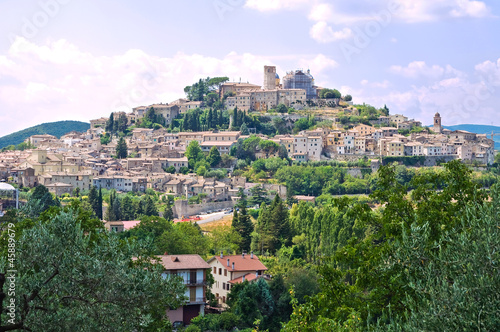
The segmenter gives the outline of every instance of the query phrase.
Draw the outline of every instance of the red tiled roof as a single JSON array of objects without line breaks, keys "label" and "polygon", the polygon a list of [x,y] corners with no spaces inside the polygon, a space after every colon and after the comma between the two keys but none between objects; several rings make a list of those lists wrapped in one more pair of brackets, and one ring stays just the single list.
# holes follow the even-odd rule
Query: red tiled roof
[{"label": "red tiled roof", "polygon": [[[219,256],[214,256],[209,262],[213,260],[213,259],[217,259],[223,266],[228,267],[228,271],[260,271],[267,270],[267,268],[259,259],[255,254],[252,259],[250,255],[241,256],[243,255],[227,255],[222,258]],[[227,262],[229,258],[229,267]],[[233,264],[234,262],[234,269],[232,269]]]},{"label": "red tiled roof", "polygon": [[[263,276],[258,276],[254,273],[249,273],[244,275],[245,279],[245,281],[252,281],[258,278]],[[236,278],[229,281],[229,283],[234,284],[242,283],[243,281],[243,276]]]},{"label": "red tiled roof", "polygon": [[210,265],[206,262],[198,255],[161,255],[157,257],[159,257],[163,266],[165,267],[165,270],[174,270],[195,269],[211,269]]}]

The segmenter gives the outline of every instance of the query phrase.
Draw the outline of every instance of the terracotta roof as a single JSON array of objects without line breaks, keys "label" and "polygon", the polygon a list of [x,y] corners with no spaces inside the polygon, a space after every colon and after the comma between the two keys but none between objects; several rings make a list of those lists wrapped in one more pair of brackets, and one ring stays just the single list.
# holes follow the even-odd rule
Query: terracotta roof
[{"label": "terracotta roof", "polygon": [[210,265],[206,262],[198,255],[162,255],[157,257],[159,257],[162,264],[166,270],[173,270],[194,269],[211,269]]},{"label": "terracotta roof", "polygon": [[[254,273],[248,273],[244,275],[245,279],[245,281],[251,281],[255,280],[259,277],[261,277],[262,276],[258,276]],[[229,283],[234,284],[242,283],[243,281],[243,276],[236,278],[229,281]]]},{"label": "terracotta roof", "polygon": [[[241,256],[243,255],[228,255],[223,257],[215,256],[209,260],[209,262],[216,259],[223,265],[227,267],[227,262],[229,258],[229,265],[230,271],[258,271],[267,270],[267,268],[259,259],[255,254],[252,259],[250,255]],[[234,269],[232,269],[232,265],[234,262]]]}]

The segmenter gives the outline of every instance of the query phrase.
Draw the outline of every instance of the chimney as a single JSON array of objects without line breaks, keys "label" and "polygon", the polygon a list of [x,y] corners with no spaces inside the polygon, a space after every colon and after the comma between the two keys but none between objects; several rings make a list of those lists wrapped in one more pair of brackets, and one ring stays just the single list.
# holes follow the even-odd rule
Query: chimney
[{"label": "chimney", "polygon": [[243,275],[242,278],[242,282],[246,281],[245,280],[245,275]]},{"label": "chimney", "polygon": [[235,263],[233,261],[232,266],[233,271],[234,269]]},{"label": "chimney", "polygon": [[220,258],[223,258],[223,251],[221,251],[220,254]]},{"label": "chimney", "polygon": [[227,265],[229,268],[230,264],[230,259],[227,259]]},{"label": "chimney", "polygon": [[251,251],[251,259],[253,259],[253,251]]}]

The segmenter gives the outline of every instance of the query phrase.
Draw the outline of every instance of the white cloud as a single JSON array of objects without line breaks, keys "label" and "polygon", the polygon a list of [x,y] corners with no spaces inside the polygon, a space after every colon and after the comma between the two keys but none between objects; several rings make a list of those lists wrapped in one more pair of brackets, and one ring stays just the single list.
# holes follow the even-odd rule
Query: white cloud
[{"label": "white cloud", "polygon": [[484,1],[464,0],[421,0],[417,1],[397,0],[395,3],[398,8],[397,11],[397,17],[403,21],[409,23],[413,23],[429,21],[433,21],[446,18],[453,18],[462,17],[479,18],[491,16],[491,11],[486,5]]},{"label": "white cloud", "polygon": [[[500,102],[500,58],[496,62],[486,61],[475,66],[476,75],[477,79],[471,79],[466,75],[450,66],[440,67],[434,70],[428,66],[416,65],[412,67],[424,70],[407,71],[407,75],[419,77],[424,72],[430,80],[429,84],[414,86],[407,90],[392,90],[385,94],[378,91],[375,92],[371,90],[370,82],[366,80],[361,81],[362,90],[359,96],[354,96],[356,101],[363,101],[379,107],[387,103],[392,114],[401,113],[419,120],[426,124],[431,124],[433,115],[437,112],[441,113],[444,125],[450,125],[464,123],[500,124],[497,114],[497,106]],[[412,66],[407,66],[406,70]]]},{"label": "white cloud", "polygon": [[330,43],[335,41],[347,39],[352,37],[354,32],[349,28],[345,28],[338,31],[334,31],[326,22],[322,21],[317,23],[311,27],[310,32],[310,36],[315,40],[320,43]]},{"label": "white cloud", "polygon": [[389,81],[387,80],[385,80],[381,82],[371,82],[365,79],[360,82],[362,86],[365,86],[373,88],[386,89],[391,85]]},{"label": "white cloud", "polygon": [[446,70],[438,65],[429,66],[423,61],[415,61],[410,63],[405,67],[399,65],[395,65],[390,67],[390,72],[399,75],[406,77],[415,79],[416,78],[424,77],[436,79],[443,76]]},{"label": "white cloud", "polygon": [[[40,123],[67,119],[86,121],[103,116],[108,116],[111,111],[120,110],[130,112],[132,107],[160,102],[166,103],[185,96],[183,90],[185,86],[208,76],[227,76],[232,80],[262,84],[264,65],[272,65],[275,61],[290,68],[309,67],[313,75],[320,78],[326,77],[325,72],[337,66],[336,61],[322,54],[292,56],[288,55],[283,56],[267,57],[248,53],[240,54],[232,52],[221,58],[211,57],[199,54],[189,54],[179,53],[167,58],[150,55],[141,50],[133,49],[115,56],[97,56],[81,50],[76,46],[64,40],[60,40],[40,45],[18,37],[5,55],[0,53],[0,136]],[[278,71],[284,74],[284,69],[278,66]]]},{"label": "white cloud", "polygon": [[310,0],[247,0],[245,6],[245,7],[263,12],[271,11],[286,10],[292,10],[300,8],[304,5],[310,4]]}]

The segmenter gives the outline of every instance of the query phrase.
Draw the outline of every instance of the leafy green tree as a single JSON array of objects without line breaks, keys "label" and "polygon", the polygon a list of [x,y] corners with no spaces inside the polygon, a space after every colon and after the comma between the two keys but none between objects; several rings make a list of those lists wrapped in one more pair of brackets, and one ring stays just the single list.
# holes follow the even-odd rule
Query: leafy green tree
[{"label": "leafy green tree", "polygon": [[176,170],[174,166],[170,166],[164,170],[166,171],[166,172],[171,174],[175,174],[176,172]]},{"label": "leafy green tree", "polygon": [[276,110],[277,112],[282,113],[288,113],[288,108],[283,104],[281,103],[277,105]]},{"label": "leafy green tree", "polygon": [[160,250],[161,253],[167,252],[171,254],[197,254],[202,255],[207,254],[210,247],[210,240],[208,237],[204,236],[202,230],[197,223],[182,222],[174,224],[172,231],[163,233],[159,238]]},{"label": "leafy green tree", "polygon": [[[136,243],[132,242],[125,246],[117,238],[104,232],[97,233],[85,231],[75,215],[70,212],[62,212],[43,223],[38,223],[33,227],[25,231],[16,243],[16,256],[15,295],[9,295],[15,302],[12,316],[7,316],[7,303],[2,301],[0,330],[57,331],[92,331],[147,330],[164,328],[169,325],[165,313],[165,308],[170,307],[174,308],[181,305],[185,289],[180,280],[162,277],[163,267],[156,264],[152,264],[146,259],[133,260],[133,257],[142,257],[146,252]],[[3,300],[7,294],[9,282],[12,272],[8,272],[7,257],[2,255],[0,263],[0,295]]]},{"label": "leafy green tree", "polygon": [[345,95],[344,98],[345,101],[348,102],[352,101],[352,96],[348,94],[349,95]]},{"label": "leafy green tree", "polygon": [[255,282],[250,283],[247,281],[234,285],[228,295],[228,299],[227,303],[230,307],[230,311],[237,315],[241,320],[241,327],[267,327],[269,319],[275,310],[275,305],[268,285],[264,279],[260,278]]},{"label": "leafy green tree", "polygon": [[194,140],[189,143],[189,144],[186,149],[185,155],[188,159],[188,162],[191,169],[194,169],[195,165],[197,162],[205,159],[205,157],[200,147],[198,141]]},{"label": "leafy green tree", "polygon": [[240,127],[241,134],[244,135],[249,135],[249,130],[247,125],[244,121],[243,123]]},{"label": "leafy green tree", "polygon": [[324,99],[341,98],[341,94],[338,90],[334,89],[322,89],[320,92],[319,96]]},{"label": "leafy green tree", "polygon": [[[455,262],[449,261],[450,267],[444,266],[441,275],[437,269],[438,265],[445,265],[445,256],[440,258],[439,254],[453,243],[447,236],[465,236],[472,233],[470,227],[464,227],[461,221],[465,215],[467,222],[474,218],[482,219],[482,215],[477,212],[472,212],[471,207],[485,205],[486,195],[472,180],[471,171],[457,160],[445,165],[445,170],[440,173],[424,173],[414,177],[410,184],[402,185],[395,178],[395,167],[382,167],[379,171],[379,180],[376,191],[371,196],[383,204],[384,208],[376,214],[367,204],[359,204],[349,209],[351,214],[369,230],[365,238],[355,237],[347,240],[347,244],[338,249],[334,254],[331,261],[325,260],[321,266],[321,293],[302,306],[295,307],[290,326],[296,328],[298,322],[304,326],[310,326],[312,330],[318,329],[323,323],[346,323],[354,313],[367,323],[371,323],[385,315],[390,315],[405,321],[412,303],[421,303],[426,314],[432,310],[432,316],[436,313],[430,303],[438,303],[437,297],[444,288],[437,290],[440,286],[448,287],[449,294],[455,294],[463,284],[454,285],[455,281],[463,280],[452,274],[446,274],[449,268],[453,269],[453,264],[460,264],[460,276],[469,275],[468,265],[463,265],[460,259]],[[414,233],[417,240],[406,245],[400,245]],[[434,285],[435,289],[423,289],[424,285]],[[415,250],[415,256],[401,256]],[[451,306],[462,310],[458,302]],[[433,281],[427,278],[431,275],[438,278]],[[408,195],[409,185],[415,189]],[[411,284],[419,279],[421,284]],[[468,278],[477,278],[478,273]],[[464,304],[469,301],[456,300]],[[419,295],[418,289],[425,293]],[[446,311],[450,308],[449,302]]]},{"label": "leafy green tree", "polygon": [[127,158],[128,153],[127,150],[127,145],[124,138],[122,137],[119,138],[116,148],[116,157],[120,159]]},{"label": "leafy green tree", "polygon": [[207,160],[211,167],[214,167],[218,165],[221,161],[221,156],[219,150],[218,151],[217,147],[213,146],[211,149],[207,158]]}]

